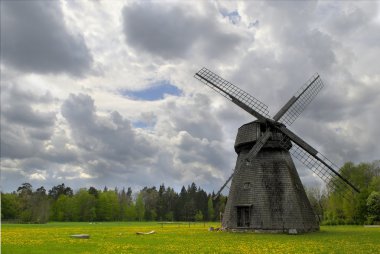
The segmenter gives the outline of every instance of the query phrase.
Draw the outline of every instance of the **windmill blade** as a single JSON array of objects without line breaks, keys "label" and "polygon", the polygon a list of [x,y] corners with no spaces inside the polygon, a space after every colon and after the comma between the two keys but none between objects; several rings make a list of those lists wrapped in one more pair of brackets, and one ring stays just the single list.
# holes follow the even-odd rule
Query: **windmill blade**
[{"label": "windmill blade", "polygon": [[277,130],[278,129],[284,134],[291,140],[295,143],[301,147],[313,156],[316,156],[318,153],[318,151],[308,144],[294,133],[284,126],[279,126],[281,127],[276,126]]},{"label": "windmill blade", "polygon": [[336,191],[349,201],[351,197],[351,194],[346,192],[338,192],[341,190],[351,189],[358,193],[360,193],[359,189],[338,173],[339,169],[336,165],[329,160],[322,154],[318,154],[318,156],[313,156],[308,153],[298,145],[293,143],[293,144],[289,151],[290,153],[308,168],[316,175],[322,179],[326,184],[330,190]]},{"label": "windmill blade", "polygon": [[316,96],[324,86],[324,85],[317,72],[313,77],[308,80],[296,93],[278,112],[273,118],[275,120],[283,123],[287,125],[291,125],[304,110],[307,106]]},{"label": "windmill blade", "polygon": [[[250,150],[243,158],[243,160],[245,159],[250,160],[254,158],[265,144],[267,141],[271,136],[271,132],[268,128],[266,132],[257,140],[255,144]],[[236,169],[235,170],[227,180],[216,194],[214,197],[214,200],[218,197],[223,190],[231,180],[236,172],[240,169],[240,167]]]},{"label": "windmill blade", "polygon": [[214,90],[234,103],[258,119],[263,120],[269,117],[269,113],[268,106],[263,103],[252,96],[216,74],[204,67],[193,76]]},{"label": "windmill blade", "polygon": [[[358,193],[360,193],[359,189],[357,188],[345,178],[338,173],[339,169],[336,165],[329,160],[323,155],[285,127],[280,127],[282,128],[277,128],[285,134],[284,138],[280,142],[281,146],[289,150],[290,153],[313,172],[322,179],[331,190],[336,191],[340,190],[351,189]],[[348,199],[351,197],[345,192],[344,197]],[[288,142],[291,140],[292,142]]]}]

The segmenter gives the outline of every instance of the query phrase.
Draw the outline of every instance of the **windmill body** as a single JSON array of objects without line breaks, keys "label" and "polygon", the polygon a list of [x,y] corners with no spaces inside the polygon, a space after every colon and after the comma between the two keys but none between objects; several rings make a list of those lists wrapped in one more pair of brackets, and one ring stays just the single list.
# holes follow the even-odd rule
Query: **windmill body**
[{"label": "windmill body", "polygon": [[234,176],[233,176],[229,194],[223,217],[222,225],[224,229],[265,231],[274,232],[307,232],[319,230],[319,225],[312,208],[306,195],[290,154],[289,151],[281,146],[282,134],[277,132],[270,132],[271,136],[255,157],[249,161],[246,160],[246,155],[254,145],[259,137],[265,134],[266,124],[259,121],[255,121],[244,125],[239,128],[235,143],[235,150],[238,155]]},{"label": "windmill body", "polygon": [[[343,192],[349,194],[359,191],[354,185],[338,173],[340,169],[300,137],[287,128],[291,125],[324,86],[318,74],[314,76],[302,86],[290,100],[270,119],[267,106],[252,96],[206,68],[203,68],[193,76],[259,120],[244,125],[239,128],[235,143],[235,150],[238,155],[234,171],[215,196],[216,198],[232,179],[222,222],[223,229],[238,231],[247,230],[277,232],[300,233],[315,231],[319,229],[319,224],[308,199],[292,159],[294,157],[323,180],[330,191],[335,191],[343,188],[352,190],[352,192]],[[344,198],[351,199],[349,195]]]}]

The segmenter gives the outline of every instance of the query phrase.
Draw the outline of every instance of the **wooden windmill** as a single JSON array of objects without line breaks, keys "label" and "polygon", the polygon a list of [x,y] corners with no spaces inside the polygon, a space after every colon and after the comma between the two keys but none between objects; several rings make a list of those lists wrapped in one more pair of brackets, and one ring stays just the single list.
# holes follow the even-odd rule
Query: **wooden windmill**
[{"label": "wooden windmill", "polygon": [[296,158],[308,168],[321,178],[332,191],[341,188],[349,188],[356,192],[360,191],[346,179],[338,173],[338,167],[301,138],[286,127],[292,124],[323,87],[323,84],[318,74],[314,75],[279,111],[273,118],[269,117],[268,107],[263,103],[206,68],[203,68],[193,76],[256,118],[258,120],[242,125],[238,130],[234,148],[238,155],[234,172],[218,192],[218,196],[228,183],[232,180],[222,223],[223,228],[229,230],[248,230],[278,232],[299,233],[315,231],[319,229],[319,224],[308,199],[291,156]]}]

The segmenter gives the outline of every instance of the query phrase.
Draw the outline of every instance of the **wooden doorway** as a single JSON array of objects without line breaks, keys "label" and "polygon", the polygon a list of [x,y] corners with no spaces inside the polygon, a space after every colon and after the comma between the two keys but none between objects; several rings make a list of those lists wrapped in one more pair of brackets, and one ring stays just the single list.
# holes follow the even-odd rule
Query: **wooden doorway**
[{"label": "wooden doorway", "polygon": [[250,227],[250,206],[237,206],[237,227]]}]

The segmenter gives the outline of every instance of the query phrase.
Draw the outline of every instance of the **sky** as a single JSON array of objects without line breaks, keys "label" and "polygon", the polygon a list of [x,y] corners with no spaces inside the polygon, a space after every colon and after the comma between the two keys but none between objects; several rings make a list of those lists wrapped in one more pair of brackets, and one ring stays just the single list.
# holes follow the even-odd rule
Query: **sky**
[{"label": "sky", "polygon": [[[380,1],[243,1],[39,1],[1,1],[1,156],[1,190],[7,192],[13,191],[24,182],[30,182],[35,189],[43,185],[47,190],[62,183],[76,190],[82,187],[111,188],[131,187],[136,191],[145,186],[157,186],[163,183],[177,190],[194,182],[208,192],[217,191],[232,172],[237,158],[233,146],[238,128],[254,118],[192,77],[201,67],[206,67],[236,85],[267,105],[271,116],[317,71],[326,86],[292,125],[291,129],[337,165],[341,166],[348,161],[356,163],[380,160],[380,62]],[[307,169],[299,167],[298,171],[304,185],[317,185],[321,182]]]}]

